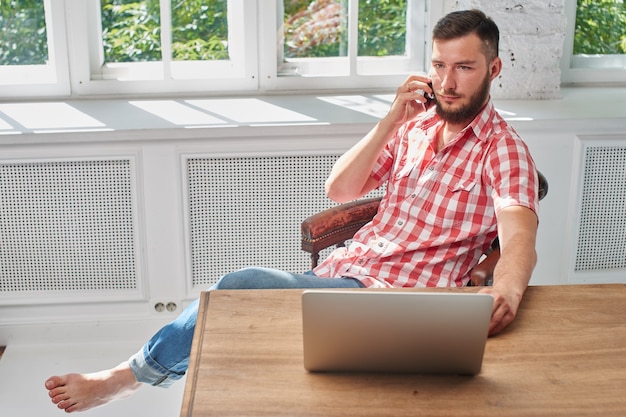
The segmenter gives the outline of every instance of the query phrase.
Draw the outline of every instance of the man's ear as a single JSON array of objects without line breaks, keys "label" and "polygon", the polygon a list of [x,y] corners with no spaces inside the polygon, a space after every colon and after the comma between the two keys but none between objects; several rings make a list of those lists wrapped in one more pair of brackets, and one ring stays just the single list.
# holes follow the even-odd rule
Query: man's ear
[{"label": "man's ear", "polygon": [[500,73],[502,69],[502,62],[500,58],[496,57],[491,61],[490,66],[490,80],[493,81]]}]

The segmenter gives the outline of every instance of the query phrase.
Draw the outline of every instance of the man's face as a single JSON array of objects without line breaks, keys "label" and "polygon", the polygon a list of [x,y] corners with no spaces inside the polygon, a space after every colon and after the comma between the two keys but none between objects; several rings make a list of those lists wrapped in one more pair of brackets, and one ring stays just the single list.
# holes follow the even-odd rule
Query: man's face
[{"label": "man's face", "polygon": [[497,58],[488,63],[480,39],[474,33],[460,38],[445,41],[437,40],[433,42],[432,64],[430,74],[432,81],[438,113],[442,119],[452,124],[468,124],[483,107],[489,98],[490,86],[492,79],[499,74],[500,62]]}]

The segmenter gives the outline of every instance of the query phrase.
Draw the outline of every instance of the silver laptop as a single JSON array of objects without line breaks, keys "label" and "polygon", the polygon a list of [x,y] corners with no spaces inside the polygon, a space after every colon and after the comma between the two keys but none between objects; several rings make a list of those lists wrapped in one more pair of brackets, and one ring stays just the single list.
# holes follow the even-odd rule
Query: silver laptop
[{"label": "silver laptop", "polygon": [[302,298],[304,363],[305,370],[316,372],[370,372],[474,375],[480,373],[494,299],[491,295],[471,293],[371,291],[363,290],[304,290]]}]

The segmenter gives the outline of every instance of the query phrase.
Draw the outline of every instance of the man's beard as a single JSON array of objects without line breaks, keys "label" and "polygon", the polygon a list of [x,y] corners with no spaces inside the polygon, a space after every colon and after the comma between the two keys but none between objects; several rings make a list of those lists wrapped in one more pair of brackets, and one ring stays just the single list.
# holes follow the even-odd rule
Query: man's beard
[{"label": "man's beard", "polygon": [[[436,109],[437,114],[445,121],[452,124],[470,123],[483,107],[489,95],[491,81],[488,74],[483,81],[478,91],[471,97],[469,103],[456,110],[445,110],[435,97]],[[445,95],[456,96],[455,90],[444,91]]]}]

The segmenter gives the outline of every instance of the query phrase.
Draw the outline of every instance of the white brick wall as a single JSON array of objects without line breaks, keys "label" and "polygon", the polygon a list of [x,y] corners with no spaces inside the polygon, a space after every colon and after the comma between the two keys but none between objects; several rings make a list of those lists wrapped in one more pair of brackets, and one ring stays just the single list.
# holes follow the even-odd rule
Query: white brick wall
[{"label": "white brick wall", "polygon": [[502,74],[492,83],[492,97],[496,99],[551,99],[560,97],[560,61],[563,51],[566,23],[564,7],[565,0],[457,0],[448,2],[446,10],[480,9],[497,23],[500,30],[500,56],[503,62]]}]

